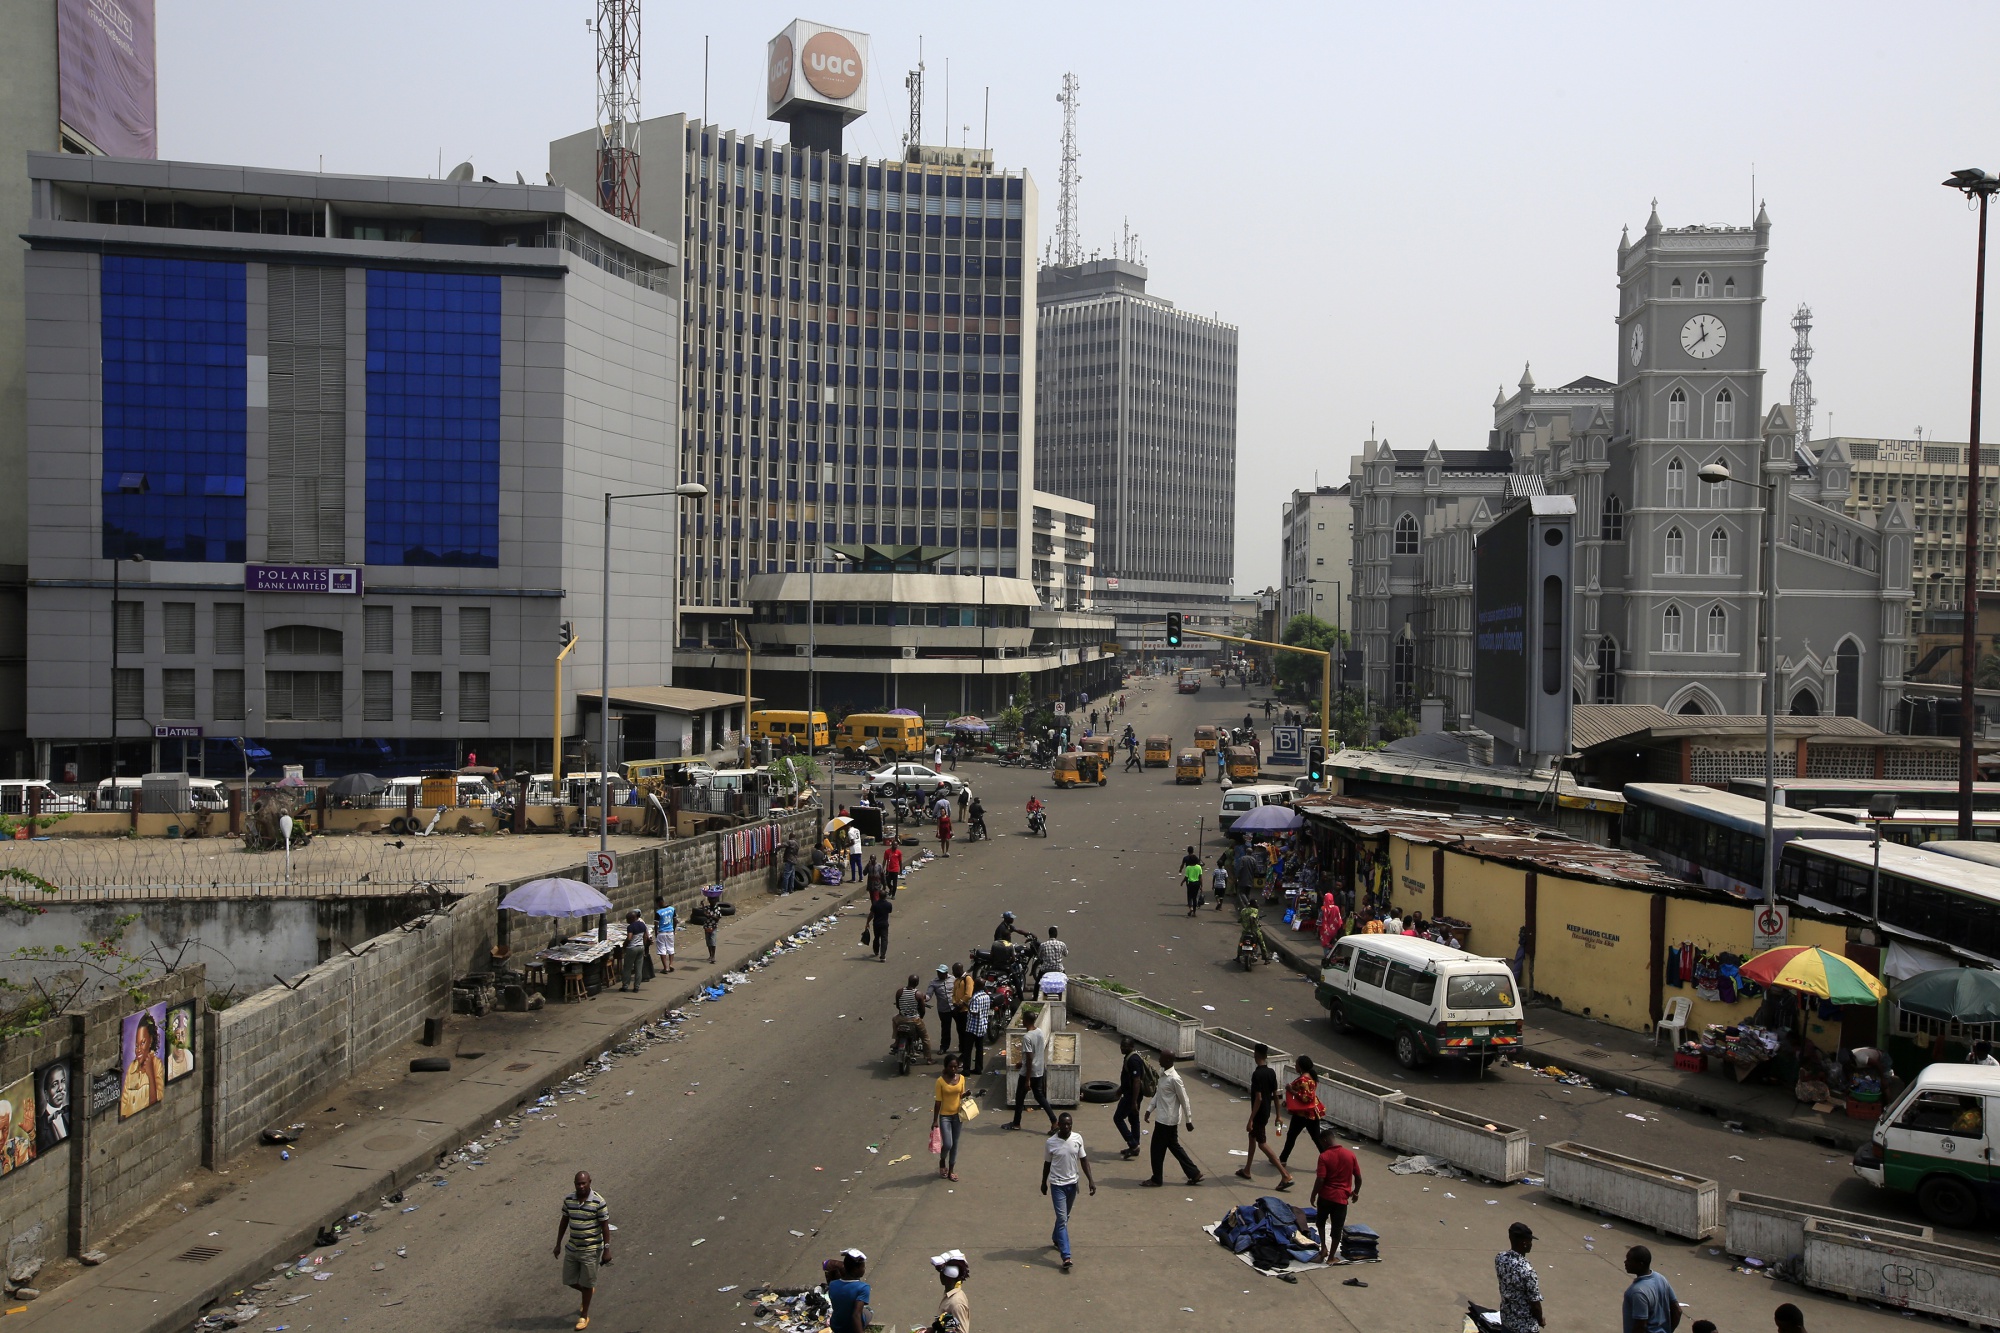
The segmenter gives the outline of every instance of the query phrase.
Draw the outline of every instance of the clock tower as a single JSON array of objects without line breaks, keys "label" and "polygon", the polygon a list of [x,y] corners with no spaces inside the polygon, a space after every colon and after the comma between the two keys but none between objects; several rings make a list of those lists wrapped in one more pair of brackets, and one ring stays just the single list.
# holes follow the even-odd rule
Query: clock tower
[{"label": "clock tower", "polygon": [[1789,440],[1774,466],[1769,466],[1762,413],[1761,314],[1770,222],[1761,209],[1750,227],[1663,227],[1655,206],[1640,239],[1623,238],[1618,251],[1619,306],[1612,487],[1626,491],[1628,568],[1623,608],[1607,608],[1607,628],[1622,638],[1623,703],[1654,703],[1671,711],[1749,713],[1761,711],[1758,574],[1764,496],[1753,485],[1703,483],[1700,468],[1720,461],[1739,479],[1779,477],[1790,465]]}]

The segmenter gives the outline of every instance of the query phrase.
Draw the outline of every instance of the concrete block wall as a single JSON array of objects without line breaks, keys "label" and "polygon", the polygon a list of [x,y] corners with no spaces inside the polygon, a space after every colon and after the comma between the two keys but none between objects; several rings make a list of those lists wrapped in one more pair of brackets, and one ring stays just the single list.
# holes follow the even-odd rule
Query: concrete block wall
[{"label": "concrete block wall", "polygon": [[495,937],[496,889],[488,887],[467,894],[438,913],[385,933],[316,967],[295,987],[274,986],[211,1017],[216,1078],[208,1164],[220,1164],[254,1143],[260,1130],[285,1119],[294,1109],[331,1088],[420,1031],[423,1019],[448,1013],[452,977],[484,966]]},{"label": "concrete block wall", "polygon": [[115,1104],[98,1117],[89,1115],[91,1075],[120,1069],[122,1019],[143,1007],[206,1000],[205,969],[193,965],[145,985],[139,998],[122,993],[46,1023],[40,1030],[0,1044],[0,1087],[55,1059],[70,1062],[73,1115],[69,1140],[0,1179],[0,1236],[6,1239],[9,1268],[38,1257],[46,1261],[87,1250],[162,1198],[201,1163],[202,1130],[207,1111],[207,1081],[213,1053],[197,1036],[197,1073],[165,1087],[162,1102],[122,1120]]}]

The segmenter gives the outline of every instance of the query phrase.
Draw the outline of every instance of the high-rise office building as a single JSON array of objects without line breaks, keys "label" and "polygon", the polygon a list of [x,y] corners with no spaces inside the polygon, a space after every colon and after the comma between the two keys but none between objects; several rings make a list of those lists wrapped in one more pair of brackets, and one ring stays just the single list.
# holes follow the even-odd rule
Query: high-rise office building
[{"label": "high-rise office building", "polygon": [[[671,115],[642,122],[641,226],[682,243],[687,257],[680,293],[682,380],[679,480],[709,485],[710,497],[687,506],[679,571],[681,645],[735,651],[734,625],[752,613],[747,583],[755,575],[845,568],[832,547],[926,548],[924,564],[935,572],[1026,578],[1033,461],[1033,337],[1023,335],[1023,309],[1032,307],[1035,191],[1026,174],[993,171],[989,153],[923,149],[908,161],[863,159],[829,148],[804,148]],[[553,178],[580,190],[590,187],[596,133],[592,130],[550,145]]]},{"label": "high-rise office building", "polygon": [[1172,609],[1219,624],[1228,618],[1233,566],[1236,451],[1237,331],[1233,325],[1180,310],[1146,290],[1147,269],[1127,259],[1107,259],[1041,270],[1038,296],[1035,486],[1088,501],[1096,507],[1096,608],[1118,616],[1121,639],[1132,647],[1161,637],[1141,627]]}]

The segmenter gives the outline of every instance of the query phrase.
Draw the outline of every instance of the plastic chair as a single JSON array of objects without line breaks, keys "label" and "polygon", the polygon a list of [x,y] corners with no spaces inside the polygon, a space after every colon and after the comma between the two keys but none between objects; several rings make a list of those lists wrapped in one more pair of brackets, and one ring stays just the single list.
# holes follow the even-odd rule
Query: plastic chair
[{"label": "plastic chair", "polygon": [[1672,1037],[1672,1047],[1677,1050],[1685,1038],[1685,1032],[1693,1001],[1689,997],[1682,996],[1671,999],[1662,1018],[1656,1023],[1654,1049],[1658,1048],[1661,1033],[1670,1033]]}]

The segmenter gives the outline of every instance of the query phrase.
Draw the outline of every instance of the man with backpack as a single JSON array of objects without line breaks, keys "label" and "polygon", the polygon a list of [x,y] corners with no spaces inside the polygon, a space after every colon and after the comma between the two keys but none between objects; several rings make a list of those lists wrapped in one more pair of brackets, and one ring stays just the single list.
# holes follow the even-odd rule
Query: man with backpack
[{"label": "man with backpack", "polygon": [[1157,1091],[1157,1074],[1139,1051],[1135,1039],[1128,1036],[1121,1039],[1122,1058],[1114,1125],[1127,1145],[1120,1155],[1128,1161],[1140,1155],[1142,1138],[1139,1104]]}]

